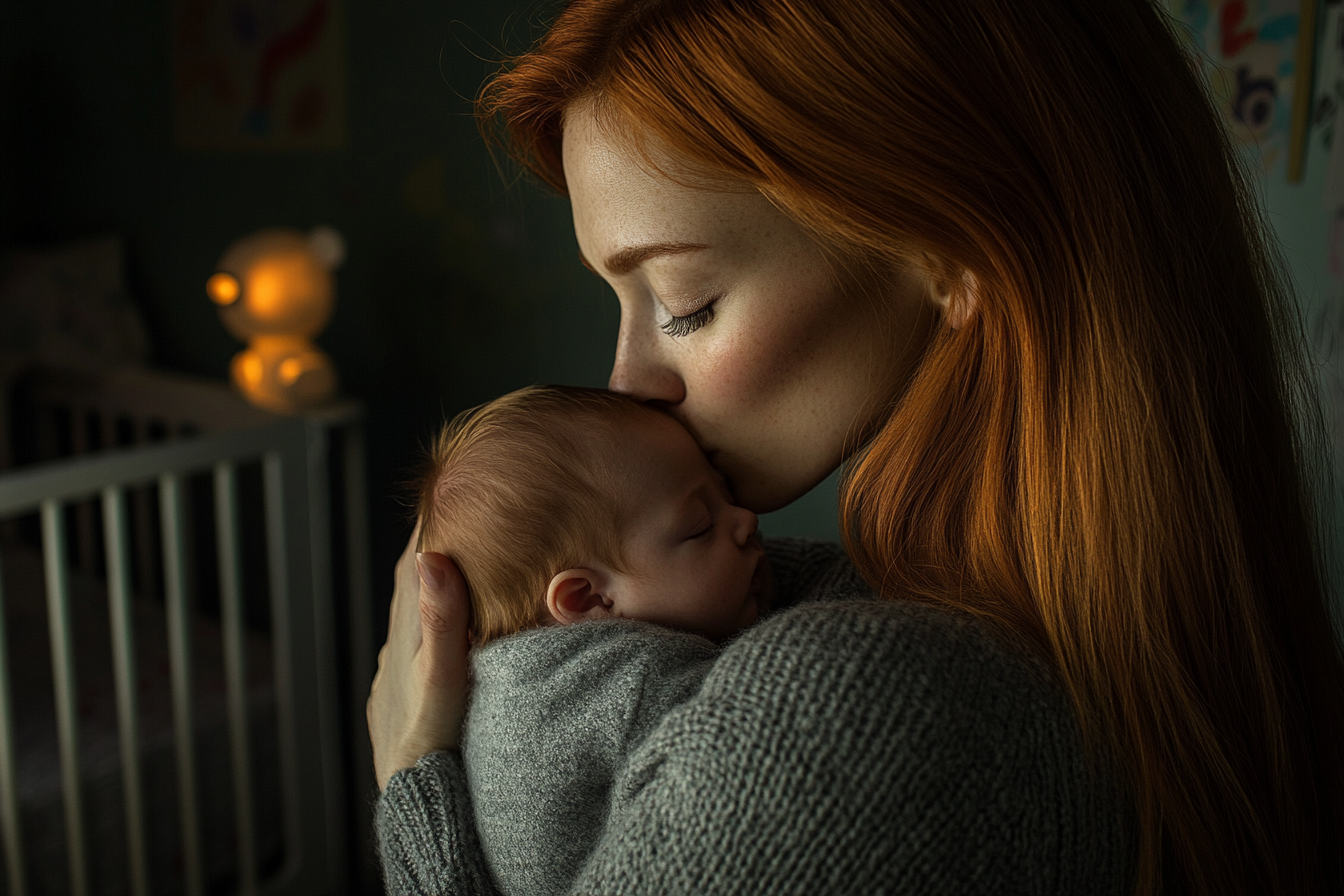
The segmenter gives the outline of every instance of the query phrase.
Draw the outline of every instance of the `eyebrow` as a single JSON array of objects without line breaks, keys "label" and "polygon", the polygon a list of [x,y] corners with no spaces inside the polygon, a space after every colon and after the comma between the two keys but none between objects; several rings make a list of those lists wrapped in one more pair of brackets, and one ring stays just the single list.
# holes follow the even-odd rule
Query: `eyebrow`
[{"label": "eyebrow", "polygon": [[[644,244],[625,248],[612,254],[605,261],[604,266],[611,276],[619,276],[629,273],[647,260],[657,257],[672,255],[710,248],[703,244],[673,242]],[[580,250],[579,259],[583,265],[596,273],[596,269]]]}]

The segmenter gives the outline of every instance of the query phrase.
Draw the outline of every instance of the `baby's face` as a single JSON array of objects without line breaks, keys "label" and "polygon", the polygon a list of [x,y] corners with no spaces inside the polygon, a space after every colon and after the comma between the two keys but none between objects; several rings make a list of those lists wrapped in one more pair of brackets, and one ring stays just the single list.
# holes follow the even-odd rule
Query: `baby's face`
[{"label": "baby's face", "polygon": [[677,422],[656,412],[640,413],[621,442],[630,498],[635,510],[626,534],[625,551],[632,573],[619,578],[613,598],[618,614],[701,634],[717,641],[756,621],[766,573],[764,551],[757,536],[757,516],[752,512],[733,504],[724,480],[710,465],[690,434]]}]

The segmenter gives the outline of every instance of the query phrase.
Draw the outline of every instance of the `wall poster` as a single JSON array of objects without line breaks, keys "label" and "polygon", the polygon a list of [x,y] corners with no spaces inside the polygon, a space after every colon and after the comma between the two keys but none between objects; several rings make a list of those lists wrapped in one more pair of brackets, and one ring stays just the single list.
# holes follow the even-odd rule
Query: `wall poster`
[{"label": "wall poster", "polygon": [[341,148],[346,140],[344,67],[339,0],[171,0],[174,137],[178,148],[206,150],[293,150]]},{"label": "wall poster", "polygon": [[[1198,50],[1210,85],[1236,141],[1253,153],[1258,146],[1263,171],[1270,175],[1288,168],[1298,74],[1298,38],[1302,0],[1168,0],[1170,12],[1184,24],[1186,36],[1193,48]],[[1310,90],[1310,59],[1304,89]]]}]

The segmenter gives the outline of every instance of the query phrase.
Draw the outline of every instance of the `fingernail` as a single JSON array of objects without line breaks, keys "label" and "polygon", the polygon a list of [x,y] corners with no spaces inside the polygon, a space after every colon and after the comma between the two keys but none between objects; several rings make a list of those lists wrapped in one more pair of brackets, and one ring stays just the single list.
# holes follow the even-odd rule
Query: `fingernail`
[{"label": "fingernail", "polygon": [[417,568],[422,582],[427,588],[437,591],[443,588],[445,581],[445,571],[432,562],[425,559],[423,553],[416,553]]}]

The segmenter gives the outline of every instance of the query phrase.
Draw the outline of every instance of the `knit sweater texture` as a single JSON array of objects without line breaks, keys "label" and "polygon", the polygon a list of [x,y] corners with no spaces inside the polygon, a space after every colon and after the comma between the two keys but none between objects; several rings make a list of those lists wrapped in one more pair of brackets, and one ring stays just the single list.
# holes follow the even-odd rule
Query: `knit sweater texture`
[{"label": "knit sweater texture", "polygon": [[605,828],[611,787],[633,751],[671,710],[696,694],[720,650],[704,638],[643,622],[619,619],[537,628],[495,641],[472,653],[472,698],[462,731],[461,750],[478,833],[486,861],[501,894],[513,896],[566,892]]},{"label": "knit sweater texture", "polygon": [[[568,888],[550,891],[577,894],[1124,894],[1133,876],[1132,820],[1109,772],[1087,761],[1071,708],[1043,664],[1020,655],[974,618],[908,602],[875,600],[835,545],[773,539],[767,545],[781,609],[724,647],[695,692],[631,739],[632,750],[615,773],[605,810],[582,815],[605,825]],[[458,751],[440,751],[393,775],[375,807],[375,821],[389,894],[495,894],[501,892],[479,838],[472,786]],[[538,845],[563,854],[563,842]]]}]

